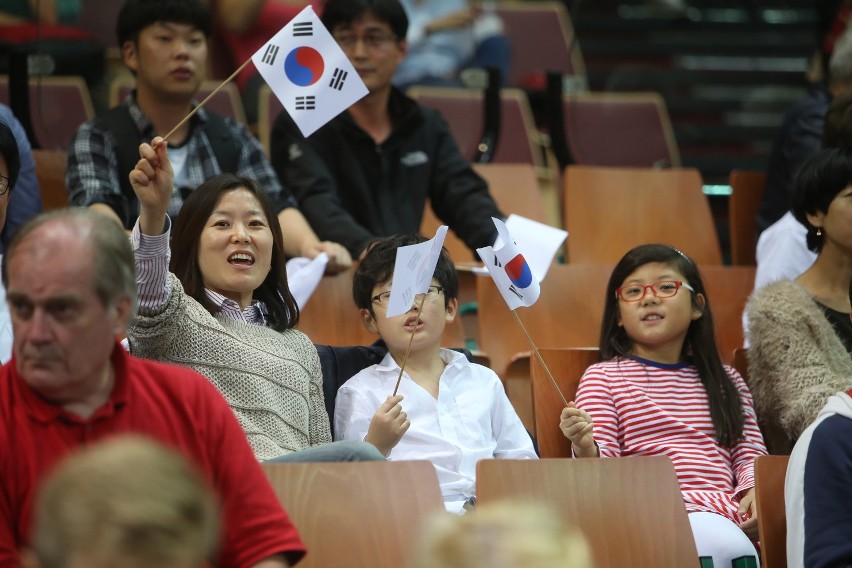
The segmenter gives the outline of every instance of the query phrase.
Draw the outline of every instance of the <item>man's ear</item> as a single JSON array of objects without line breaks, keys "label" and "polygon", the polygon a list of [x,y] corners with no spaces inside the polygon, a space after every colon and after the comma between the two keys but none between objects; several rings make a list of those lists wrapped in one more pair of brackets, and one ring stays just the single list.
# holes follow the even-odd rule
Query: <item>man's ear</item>
[{"label": "man's ear", "polygon": [[406,40],[398,41],[398,52],[399,50],[397,61],[397,65],[401,64],[403,60],[407,54],[408,50],[408,43]]},{"label": "man's ear", "polygon": [[372,333],[378,334],[378,331],[374,317],[370,310],[362,308],[363,309],[359,309],[359,315],[360,313],[362,323],[366,329]]},{"label": "man's ear", "polygon": [[112,312],[114,333],[117,337],[123,337],[126,331],[129,321],[132,316],[133,306],[133,302],[130,297],[125,296],[118,298],[112,308]]},{"label": "man's ear", "polygon": [[706,300],[703,294],[697,293],[695,296],[695,301],[694,303],[698,305],[693,305],[692,316],[691,318],[693,321],[699,319],[703,314],[704,308],[706,304]]},{"label": "man's ear", "polygon": [[138,72],[138,52],[136,44],[132,41],[126,41],[121,47],[122,59],[124,63],[134,75]]},{"label": "man's ear", "polygon": [[446,317],[445,319],[446,323],[450,323],[454,321],[458,311],[458,298],[452,298],[447,302],[446,309]]}]

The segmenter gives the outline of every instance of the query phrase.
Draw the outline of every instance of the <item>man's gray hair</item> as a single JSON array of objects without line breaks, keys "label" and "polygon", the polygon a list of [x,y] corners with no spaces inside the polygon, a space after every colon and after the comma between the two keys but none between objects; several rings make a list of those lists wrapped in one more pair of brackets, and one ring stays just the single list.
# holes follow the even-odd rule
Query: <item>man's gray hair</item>
[{"label": "man's gray hair", "polygon": [[129,297],[135,306],[137,291],[136,286],[134,256],[127,234],[119,224],[105,215],[86,208],[75,207],[55,210],[40,214],[23,225],[15,234],[3,258],[3,284],[8,287],[8,263],[19,244],[40,227],[50,222],[60,222],[76,230],[80,238],[91,245],[94,267],[93,288],[105,307],[112,307],[120,298]]}]

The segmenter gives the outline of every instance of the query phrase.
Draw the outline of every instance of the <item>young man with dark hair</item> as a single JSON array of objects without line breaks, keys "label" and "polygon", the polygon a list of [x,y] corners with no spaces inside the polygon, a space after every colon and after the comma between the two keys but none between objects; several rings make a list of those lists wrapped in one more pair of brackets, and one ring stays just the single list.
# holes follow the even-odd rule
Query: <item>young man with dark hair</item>
[{"label": "young man with dark hair", "polygon": [[[72,204],[91,207],[116,219],[128,230],[138,215],[138,204],[127,177],[139,159],[138,146],[172,130],[195,106],[194,98],[206,74],[208,46],[212,26],[209,8],[198,0],[127,0],[120,11],[117,24],[117,34],[124,62],[136,78],[136,89],[120,106],[81,126],[70,146],[66,181]],[[276,203],[287,255],[313,258],[322,251],[329,253],[331,268],[344,268],[352,262],[348,252],[336,243],[319,241],[288,191],[281,185],[257,141],[246,128],[203,108],[173,133],[168,140],[170,159],[175,169],[175,187],[169,210],[171,216],[177,215],[187,194],[210,177],[222,173],[231,173],[256,179]]]},{"label": "young man with dark hair", "polygon": [[[381,362],[364,369],[342,385],[338,392],[335,406],[334,435],[337,440],[363,440],[372,444],[391,460],[427,459],[435,465],[446,508],[459,514],[475,502],[475,469],[477,460],[494,458],[533,459],[537,457],[530,438],[505,393],[500,379],[488,368],[468,362],[462,353],[439,347],[445,326],[454,319],[457,311],[457,273],[446,251],[442,252],[427,293],[416,295],[409,312],[393,317],[386,317],[397,248],[422,242],[425,238],[415,235],[405,235],[379,239],[369,245],[354,276],[353,294],[365,328],[379,335],[389,351]],[[391,397],[410,342],[410,348],[397,395]]]},{"label": "young man with dark hair", "polygon": [[348,57],[369,91],[367,95],[306,139],[285,112],[281,114],[274,125],[271,142],[272,162],[281,180],[291,188],[303,212],[320,237],[343,244],[354,257],[360,255],[367,243],[377,237],[418,231],[427,199],[435,212],[472,249],[493,244],[496,234],[491,217],[503,217],[489,193],[486,182],[473,171],[469,162],[461,155],[445,121],[437,111],[422,107],[392,86],[391,81],[407,50],[406,37],[408,21],[404,10],[397,0],[329,0],[324,8],[322,21]]}]

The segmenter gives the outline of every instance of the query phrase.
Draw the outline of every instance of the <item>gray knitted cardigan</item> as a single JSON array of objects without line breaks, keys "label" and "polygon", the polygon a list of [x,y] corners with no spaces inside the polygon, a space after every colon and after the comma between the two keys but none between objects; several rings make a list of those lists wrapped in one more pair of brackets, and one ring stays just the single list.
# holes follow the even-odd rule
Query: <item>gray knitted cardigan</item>
[{"label": "gray knitted cardigan", "polygon": [[813,422],[830,395],[852,388],[852,359],[820,307],[802,286],[792,281],[781,281],[755,290],[747,305],[749,348],[749,384],[760,419],[777,423],[792,440],[796,440],[804,429]]},{"label": "gray knitted cardigan", "polygon": [[170,273],[172,291],[165,308],[158,313],[136,314],[128,329],[128,338],[134,355],[189,367],[206,376],[224,396],[240,422],[257,458],[264,460],[331,441],[329,420],[324,403],[321,369],[316,349],[307,336],[295,330],[280,332],[266,327],[213,316],[194,299],[186,295],[179,280]]}]

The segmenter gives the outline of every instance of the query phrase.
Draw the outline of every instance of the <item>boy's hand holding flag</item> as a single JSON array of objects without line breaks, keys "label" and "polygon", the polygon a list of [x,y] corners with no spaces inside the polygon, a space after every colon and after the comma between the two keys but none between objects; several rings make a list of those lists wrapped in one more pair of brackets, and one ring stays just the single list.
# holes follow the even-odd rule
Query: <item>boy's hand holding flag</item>
[{"label": "boy's hand holding flag", "polygon": [[299,128],[306,137],[368,93],[366,87],[344,53],[311,8],[307,6],[252,56],[253,63]]}]

